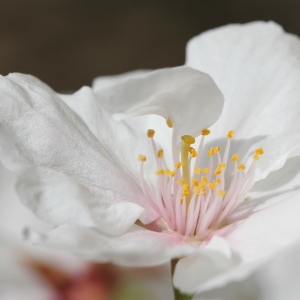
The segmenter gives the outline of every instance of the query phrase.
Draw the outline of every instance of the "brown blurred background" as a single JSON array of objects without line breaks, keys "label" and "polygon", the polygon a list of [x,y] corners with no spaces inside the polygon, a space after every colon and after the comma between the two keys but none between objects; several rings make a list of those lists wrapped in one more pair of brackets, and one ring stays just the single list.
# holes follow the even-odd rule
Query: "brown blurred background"
[{"label": "brown blurred background", "polygon": [[115,74],[135,69],[145,68],[149,69],[179,65],[184,62],[185,43],[192,37],[207,29],[230,23],[245,22],[256,20],[274,20],[282,25],[286,30],[300,35],[300,0],[221,0],[217,1],[189,0],[52,0],[0,0],[0,73],[4,75],[10,72],[21,72],[35,75],[59,91],[76,89],[86,84],[90,84],[93,78],[100,75]]}]

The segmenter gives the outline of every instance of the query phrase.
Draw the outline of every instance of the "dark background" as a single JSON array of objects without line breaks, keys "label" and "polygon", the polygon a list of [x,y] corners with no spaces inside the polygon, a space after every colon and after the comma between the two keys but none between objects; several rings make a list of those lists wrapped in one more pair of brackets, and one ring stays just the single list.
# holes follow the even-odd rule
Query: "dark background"
[{"label": "dark background", "polygon": [[40,78],[58,91],[77,89],[83,85],[90,84],[93,78],[100,75],[115,74],[131,70],[144,68],[151,69],[184,64],[185,43],[192,37],[208,29],[231,23],[242,23],[254,20],[274,20],[282,25],[289,32],[300,34],[300,0],[227,0],[212,1],[192,0],[51,0],[0,0],[0,73],[4,75],[10,72],[20,72],[32,74]]}]

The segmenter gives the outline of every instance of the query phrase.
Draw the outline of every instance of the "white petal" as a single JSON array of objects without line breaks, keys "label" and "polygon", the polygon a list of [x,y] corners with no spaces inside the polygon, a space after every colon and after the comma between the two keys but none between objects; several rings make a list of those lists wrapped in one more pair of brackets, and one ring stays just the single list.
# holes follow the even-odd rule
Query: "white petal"
[{"label": "white petal", "polygon": [[200,289],[199,285],[202,289],[207,287],[220,273],[227,271],[234,266],[234,262],[231,256],[231,252],[226,242],[219,237],[214,237],[208,245],[209,246],[199,248],[196,252],[189,256],[179,260],[176,266],[173,278],[174,286],[180,289],[184,293],[189,294],[193,294],[195,291]]},{"label": "white petal", "polygon": [[141,75],[145,74],[150,71],[144,70],[134,70],[136,71],[132,71],[124,73],[119,75],[103,76],[95,78],[92,83],[92,88],[94,92],[100,91],[109,87],[111,87],[120,81],[124,80],[126,78],[132,78],[137,77]]},{"label": "white petal", "polygon": [[300,237],[300,229],[299,216],[300,212],[299,191],[295,191],[289,193],[283,194],[277,204],[261,210],[252,214],[238,224],[225,238],[231,246],[233,250],[239,254],[244,262],[250,262],[267,257],[284,247],[292,243]]},{"label": "white petal", "polygon": [[[0,78],[1,92],[1,99],[0,120],[2,128],[1,158],[6,165],[20,173],[28,179],[22,183],[21,189],[23,194],[30,196],[23,200],[34,210],[39,211],[57,224],[70,220],[77,220],[77,214],[81,209],[90,222],[95,221],[95,214],[88,215],[93,209],[106,208],[117,202],[132,202],[141,203],[145,202],[139,187],[107,149],[103,148],[101,142],[94,137],[84,124],[60,99],[51,89],[33,77],[15,74]],[[109,214],[108,228],[115,218],[116,222],[129,222],[128,226],[132,225],[141,211],[139,205],[130,205],[126,211],[127,215],[124,219],[120,221],[120,215]],[[83,196],[87,197],[68,201],[73,197]],[[50,204],[50,200],[58,201],[58,205]],[[68,199],[64,207],[64,198]],[[83,221],[79,217],[77,222]],[[31,190],[30,184],[34,184]],[[122,203],[122,211],[125,205]],[[117,231],[112,234],[120,234]],[[56,200],[51,197],[57,196]],[[28,191],[23,190],[28,187]]]},{"label": "white petal", "polygon": [[272,22],[256,22],[243,25],[230,25],[204,33],[192,39],[187,46],[187,65],[208,73],[215,81],[224,94],[226,100],[221,118],[212,128],[213,135],[217,138],[223,137],[227,130],[235,129],[237,141],[234,146],[243,155],[251,152],[257,147],[265,148],[265,155],[258,163],[257,179],[266,177],[268,173],[283,166],[287,158],[300,154],[300,146],[295,142],[299,140],[300,128],[299,118],[300,112],[299,98],[300,94],[300,43],[298,37],[284,33],[281,27]]},{"label": "white petal", "polygon": [[28,228],[26,231],[26,236],[31,242],[58,249],[70,251],[87,260],[98,262],[111,262],[123,266],[152,266],[162,264],[171,260],[171,259],[191,254],[197,249],[193,246],[187,245],[183,240],[182,236],[176,233],[156,232],[145,230],[138,226],[134,226],[130,231],[120,236],[113,237],[105,235],[93,228],[69,224],[65,224],[46,232],[41,232]]},{"label": "white petal", "polygon": [[177,131],[177,137],[186,134],[195,135],[199,135],[201,129],[208,127],[218,119],[221,113],[223,105],[223,95],[217,87],[211,77],[203,73],[187,67],[180,67],[176,68],[159,70],[147,73],[145,75],[125,77],[117,82],[112,88],[98,90],[96,94],[101,102],[109,112],[114,114],[115,118],[120,120],[132,116],[155,114],[162,116],[166,119],[171,118]]},{"label": "white petal", "polygon": [[293,300],[299,299],[300,291],[299,285],[300,267],[300,261],[299,257],[300,245],[299,243],[285,249],[277,256],[276,256],[266,263],[265,263],[249,277],[241,281],[240,280],[229,284],[225,287],[208,292],[199,294],[192,299],[210,299],[233,300],[246,299],[269,300],[269,299],[276,300],[286,299]]}]

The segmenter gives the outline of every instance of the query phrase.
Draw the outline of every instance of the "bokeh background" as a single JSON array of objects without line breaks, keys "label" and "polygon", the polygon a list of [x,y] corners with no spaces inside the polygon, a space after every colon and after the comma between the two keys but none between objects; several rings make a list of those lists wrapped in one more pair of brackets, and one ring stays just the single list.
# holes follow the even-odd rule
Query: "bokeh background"
[{"label": "bokeh background", "polygon": [[180,65],[184,63],[185,48],[186,42],[192,37],[208,29],[231,23],[242,23],[254,20],[274,20],[282,25],[288,31],[300,35],[300,20],[299,16],[300,4],[299,0],[189,0],[36,0],[0,0],[0,73],[4,75],[10,72],[20,72],[32,74],[40,78],[58,91],[74,90],[79,88],[83,85],[90,85],[93,78],[100,75],[115,74],[135,69],[150,69]]}]

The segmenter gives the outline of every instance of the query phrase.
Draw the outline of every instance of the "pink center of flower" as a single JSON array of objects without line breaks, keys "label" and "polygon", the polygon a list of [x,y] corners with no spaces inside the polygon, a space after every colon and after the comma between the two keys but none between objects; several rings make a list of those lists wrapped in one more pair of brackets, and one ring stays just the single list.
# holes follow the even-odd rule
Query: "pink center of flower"
[{"label": "pink center of flower", "polygon": [[[247,171],[244,165],[238,163],[239,155],[235,153],[229,160],[230,143],[234,133],[233,129],[227,133],[227,142],[223,156],[218,146],[210,149],[207,154],[208,155],[207,166],[202,166],[203,150],[205,136],[211,132],[207,129],[202,130],[202,135],[197,152],[191,145],[195,143],[195,138],[188,135],[182,136],[180,155],[181,161],[174,163],[174,169],[170,169],[165,167],[163,158],[164,154],[163,150],[158,148],[154,139],[155,131],[149,128],[147,135],[151,142],[156,161],[157,169],[157,179],[155,192],[155,196],[150,196],[147,187],[144,176],[144,164],[146,160],[146,156],[142,155],[138,156],[141,163],[140,176],[141,186],[145,197],[159,216],[163,219],[170,229],[179,233],[187,237],[196,237],[202,239],[206,237],[210,232],[224,226],[227,217],[236,209],[239,204],[243,202],[247,193],[253,184],[257,160],[263,153],[263,149],[259,148],[255,150],[252,163]],[[225,182],[225,173],[228,163],[233,164],[233,170],[231,178]],[[177,147],[173,137],[173,161],[175,161]],[[169,127],[172,127],[172,123],[169,118],[167,122]]]}]

